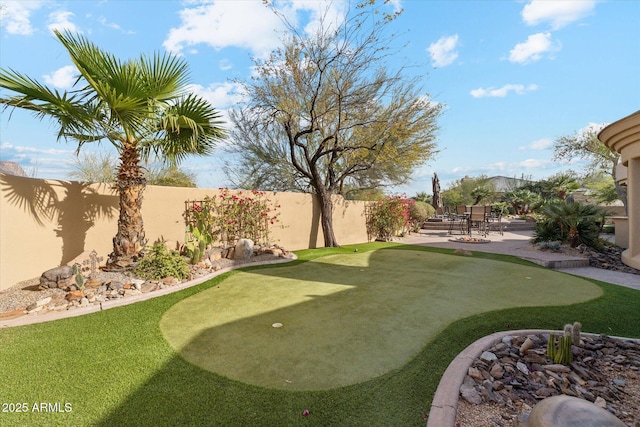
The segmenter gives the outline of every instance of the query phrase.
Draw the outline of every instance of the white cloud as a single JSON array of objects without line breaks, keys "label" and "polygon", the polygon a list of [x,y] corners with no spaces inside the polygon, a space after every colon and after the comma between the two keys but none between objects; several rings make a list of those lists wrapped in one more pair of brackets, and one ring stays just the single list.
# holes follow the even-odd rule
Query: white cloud
[{"label": "white cloud", "polygon": [[240,85],[230,82],[226,82],[224,83],[215,83],[211,84],[206,88],[200,85],[192,84],[187,86],[187,90],[200,96],[211,103],[221,114],[221,120],[226,123],[230,123],[229,114],[228,110],[236,105],[245,101],[245,96]]},{"label": "white cloud", "polygon": [[2,143],[0,146],[0,150],[7,150],[22,154],[25,153],[48,154],[54,155],[61,154],[66,154],[74,152],[73,150],[66,150],[50,148],[51,149],[44,149],[32,147],[22,146],[16,146],[9,143]]},{"label": "white cloud", "polygon": [[[279,33],[285,29],[284,22],[268,7],[260,1],[215,1],[195,0],[187,3],[189,6],[179,12],[181,25],[170,30],[163,44],[166,49],[176,54],[181,54],[186,47],[202,43],[206,44],[218,50],[228,47],[237,47],[250,50],[255,56],[263,57],[280,44]],[[324,17],[326,23],[341,23],[348,7],[345,0],[326,0],[318,1],[290,0],[285,1],[268,2],[292,25],[299,29],[303,17],[305,22],[304,31],[308,33],[315,30],[321,17]]]},{"label": "white cloud", "polygon": [[546,159],[524,159],[526,160],[509,162],[503,161],[498,161],[488,164],[469,167],[456,167],[449,172],[454,175],[462,175],[477,176],[485,174],[490,176],[494,175],[519,176],[525,171],[530,174],[540,170],[547,170],[557,166],[556,162]]},{"label": "white cloud", "polygon": [[588,125],[578,131],[577,134],[581,137],[587,137],[591,135],[597,135],[602,129],[608,125],[608,123],[598,123],[590,122]]},{"label": "white cloud", "polygon": [[188,85],[187,90],[191,92],[195,93],[210,102],[217,109],[227,108],[243,101],[244,99],[244,95],[239,84],[228,82],[223,83],[214,83],[205,88],[203,86],[194,84]]},{"label": "white cloud", "polygon": [[566,1],[532,0],[525,5],[521,13],[523,21],[528,25],[533,26],[545,22],[549,22],[553,30],[559,29],[591,14],[595,8],[596,0],[576,0]]},{"label": "white cloud", "polygon": [[193,7],[186,8],[180,11],[181,27],[172,28],[163,44],[166,49],[176,54],[180,53],[185,47],[201,43],[207,44],[217,50],[230,46],[242,47],[251,50],[254,54],[261,55],[271,50],[278,42],[278,37],[274,29],[282,29],[282,24],[276,15],[260,2],[240,1],[236,2],[226,1],[220,1],[207,4],[199,4]]},{"label": "white cloud", "polygon": [[560,50],[561,46],[559,42],[554,43],[552,40],[551,33],[547,32],[545,33],[538,33],[529,36],[526,42],[516,44],[516,45],[510,52],[509,61],[524,64],[540,60],[545,52],[555,52]]},{"label": "white cloud", "polygon": [[435,67],[443,67],[452,64],[458,57],[458,52],[455,50],[458,46],[459,37],[456,35],[444,37],[440,38],[437,42],[431,44],[427,49],[430,54]]},{"label": "white cloud", "polygon": [[76,79],[78,74],[77,70],[75,66],[70,65],[61,68],[53,72],[52,74],[43,76],[46,83],[52,85],[57,88],[66,89],[70,89],[73,85]]},{"label": "white cloud", "polygon": [[552,161],[545,159],[527,159],[517,163],[517,168],[532,169],[544,169],[549,165],[553,163]]},{"label": "white cloud", "polygon": [[230,60],[226,59],[223,59],[219,61],[219,66],[220,70],[225,71],[229,70],[233,68],[233,64]]},{"label": "white cloud", "polygon": [[67,30],[73,32],[79,32],[78,28],[70,19],[75,15],[69,11],[56,11],[49,14],[49,22],[48,29],[53,32],[55,30],[59,31],[63,31]]},{"label": "white cloud", "polygon": [[544,150],[552,146],[553,144],[553,140],[549,138],[544,138],[533,141],[530,145],[520,147],[521,150]]},{"label": "white cloud", "polygon": [[503,97],[507,96],[509,92],[513,92],[519,95],[523,95],[527,92],[537,90],[537,85],[533,84],[526,86],[519,84],[507,84],[500,88],[488,87],[490,88],[480,88],[469,91],[474,98],[493,97]]},{"label": "white cloud", "polygon": [[29,35],[33,33],[33,28],[30,21],[31,12],[40,8],[44,2],[40,1],[31,1],[27,2],[23,1],[3,1],[1,10],[0,11],[0,26],[6,30],[9,34],[20,35]]}]

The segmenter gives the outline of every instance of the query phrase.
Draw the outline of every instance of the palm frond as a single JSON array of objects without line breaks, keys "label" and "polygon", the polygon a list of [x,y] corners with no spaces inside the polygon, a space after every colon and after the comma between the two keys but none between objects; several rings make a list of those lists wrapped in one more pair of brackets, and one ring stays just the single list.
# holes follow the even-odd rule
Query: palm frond
[{"label": "palm frond", "polygon": [[154,145],[153,149],[158,155],[167,157],[173,161],[180,162],[187,154],[209,155],[213,150],[218,140],[226,136],[222,126],[221,114],[204,99],[193,94],[190,94],[168,108],[160,120],[158,131],[163,134],[163,138]]}]

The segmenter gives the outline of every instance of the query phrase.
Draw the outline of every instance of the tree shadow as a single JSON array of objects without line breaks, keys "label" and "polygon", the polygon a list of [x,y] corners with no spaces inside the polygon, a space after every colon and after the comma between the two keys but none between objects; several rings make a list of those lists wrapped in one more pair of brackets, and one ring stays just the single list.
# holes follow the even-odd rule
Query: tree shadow
[{"label": "tree shadow", "polygon": [[[321,263],[299,277],[298,269],[279,266],[247,270],[255,276],[252,284],[230,289],[235,294],[246,293],[247,302],[259,300],[264,309],[255,312],[241,311],[239,317],[212,326],[199,320],[197,315],[202,310],[218,313],[217,301],[223,306],[227,303],[224,282],[219,282],[200,292],[193,290],[188,295],[196,296],[208,291],[210,297],[198,302],[186,297],[163,312],[161,321],[176,327],[176,334],[189,335],[183,326],[193,322],[203,330],[185,338],[179,354],[190,353],[188,358],[174,353],[136,389],[125,396],[97,425],[296,425],[308,422],[319,425],[365,425],[364,420],[349,417],[355,405],[359,413],[374,414],[384,408],[386,419],[396,419],[399,425],[414,425],[422,420],[407,412],[409,408],[420,408],[426,398],[419,379],[429,371],[415,359],[429,340],[426,325],[433,329],[433,337],[458,318],[453,311],[463,316],[516,306],[531,307],[547,303],[560,305],[572,302],[576,292],[563,300],[557,286],[540,280],[549,294],[544,301],[529,296],[526,284],[506,280],[501,289],[515,288],[510,295],[494,295],[478,301],[483,286],[468,280],[470,271],[460,271],[459,262],[470,263],[473,258],[415,250],[382,258],[382,250],[371,253],[369,265],[348,261],[341,264]],[[270,307],[269,291],[251,293],[265,277],[316,281],[316,287],[290,291],[299,295],[290,302],[277,306],[278,296],[273,294],[274,307]],[[435,268],[425,273],[438,274],[437,268],[448,272],[440,282],[455,283],[455,288],[445,294],[430,285],[432,274],[416,274],[425,256],[434,256]],[[500,262],[486,264],[487,260],[477,259],[475,271],[484,273],[488,284],[501,274]],[[317,388],[296,388],[308,375],[320,375]],[[168,318],[168,313],[178,304],[185,304],[186,319]],[[522,273],[562,274],[537,267],[517,266]],[[237,365],[221,374],[214,366],[199,367],[205,359],[211,360],[224,366]],[[392,269],[392,273],[375,285],[371,284],[371,274],[380,277],[378,269]],[[302,409],[310,407],[315,415],[308,420],[300,416]],[[563,278],[563,286],[574,286],[569,279]],[[283,328],[273,328],[273,322],[282,322]],[[265,377],[274,377],[274,383],[264,382]],[[233,306],[248,307],[241,300]],[[243,381],[248,376],[259,381]],[[375,421],[367,420],[367,425],[375,425]],[[363,270],[374,269],[368,276]]]},{"label": "tree shadow", "polygon": [[73,181],[45,180],[5,175],[0,175],[0,183],[4,192],[3,198],[9,203],[19,208],[29,215],[38,226],[45,227],[52,223],[57,222],[57,227],[52,230],[62,239],[62,254],[60,262],[63,265],[77,256],[85,250],[85,241],[88,230],[94,225],[97,219],[113,219],[118,208],[118,197],[114,195],[101,194],[90,183]]}]

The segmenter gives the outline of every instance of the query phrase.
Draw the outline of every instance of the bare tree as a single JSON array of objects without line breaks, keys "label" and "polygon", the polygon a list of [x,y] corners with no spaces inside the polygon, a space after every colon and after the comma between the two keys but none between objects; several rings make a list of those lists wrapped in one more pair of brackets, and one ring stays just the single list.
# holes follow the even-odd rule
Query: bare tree
[{"label": "bare tree", "polygon": [[[602,171],[612,176],[615,182],[616,165],[617,166],[620,158],[619,154],[611,150],[598,139],[597,135],[600,130],[606,126],[604,124],[589,126],[587,129],[570,136],[562,136],[554,141],[554,160],[559,160],[568,161],[578,158],[588,161],[587,172],[591,173],[595,172]],[[625,211],[627,211],[627,198],[626,189],[616,182],[616,192],[624,205]]]},{"label": "bare tree", "polygon": [[251,166],[245,174],[257,174],[259,185],[277,187],[272,178],[281,171],[286,185],[309,190],[317,196],[321,209],[321,221],[325,247],[338,246],[333,227],[333,206],[332,195],[341,193],[345,185],[361,182],[401,182],[435,154],[435,134],[441,107],[423,93],[418,77],[408,78],[403,67],[392,73],[387,67],[389,39],[383,30],[398,14],[377,13],[375,2],[367,1],[357,7],[354,15],[349,12],[341,23],[332,25],[326,13],[313,33],[301,33],[283,18],[289,30],[281,48],[275,50],[267,60],[256,62],[256,75],[250,80],[242,83],[248,96],[247,104],[230,115],[234,128],[230,133],[235,152],[245,159],[239,163],[243,167]]}]

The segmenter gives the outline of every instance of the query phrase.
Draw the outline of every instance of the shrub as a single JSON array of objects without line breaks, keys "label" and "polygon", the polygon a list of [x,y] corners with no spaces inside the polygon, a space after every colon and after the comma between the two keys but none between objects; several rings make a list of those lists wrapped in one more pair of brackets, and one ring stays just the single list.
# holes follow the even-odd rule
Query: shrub
[{"label": "shrub", "polygon": [[406,198],[403,194],[402,196],[390,196],[384,199],[369,205],[367,208],[366,226],[369,239],[374,238],[386,241],[390,240],[392,236],[404,234],[411,227],[410,208],[415,202],[411,199]]},{"label": "shrub", "polygon": [[421,229],[423,223],[435,213],[435,209],[428,203],[420,201],[416,201],[409,206],[409,215],[410,221],[412,225],[412,231],[417,232]]},{"label": "shrub", "polygon": [[600,228],[599,223],[602,217],[602,210],[595,206],[578,203],[568,203],[563,201],[549,204],[544,206],[541,212],[543,219],[536,224],[536,228],[532,242],[550,241],[555,240],[568,243],[572,247],[576,247],[581,244],[596,248],[601,248],[601,243],[599,237]]},{"label": "shrub", "polygon": [[[185,214],[188,235],[186,241],[193,243],[193,248],[189,247],[193,252],[199,241],[204,240],[206,244],[219,240],[228,245],[233,245],[239,238],[248,238],[257,243],[268,244],[270,227],[278,221],[279,214],[277,210],[280,206],[274,206],[270,199],[266,198],[266,192],[255,191],[231,193],[226,189],[219,189],[223,192],[216,197],[207,197],[202,201],[198,202],[194,201],[186,202],[187,206]],[[195,230],[197,230],[200,237],[196,236]]]},{"label": "shrub", "polygon": [[512,191],[508,192],[503,195],[503,201],[512,207],[515,215],[525,215],[532,211],[536,210],[542,202],[542,198],[537,194],[525,189],[517,189]]},{"label": "shrub", "polygon": [[157,280],[171,276],[180,279],[186,278],[190,271],[188,262],[176,251],[168,251],[164,243],[160,242],[154,244],[151,249],[137,264],[134,271],[137,275],[145,279]]}]

